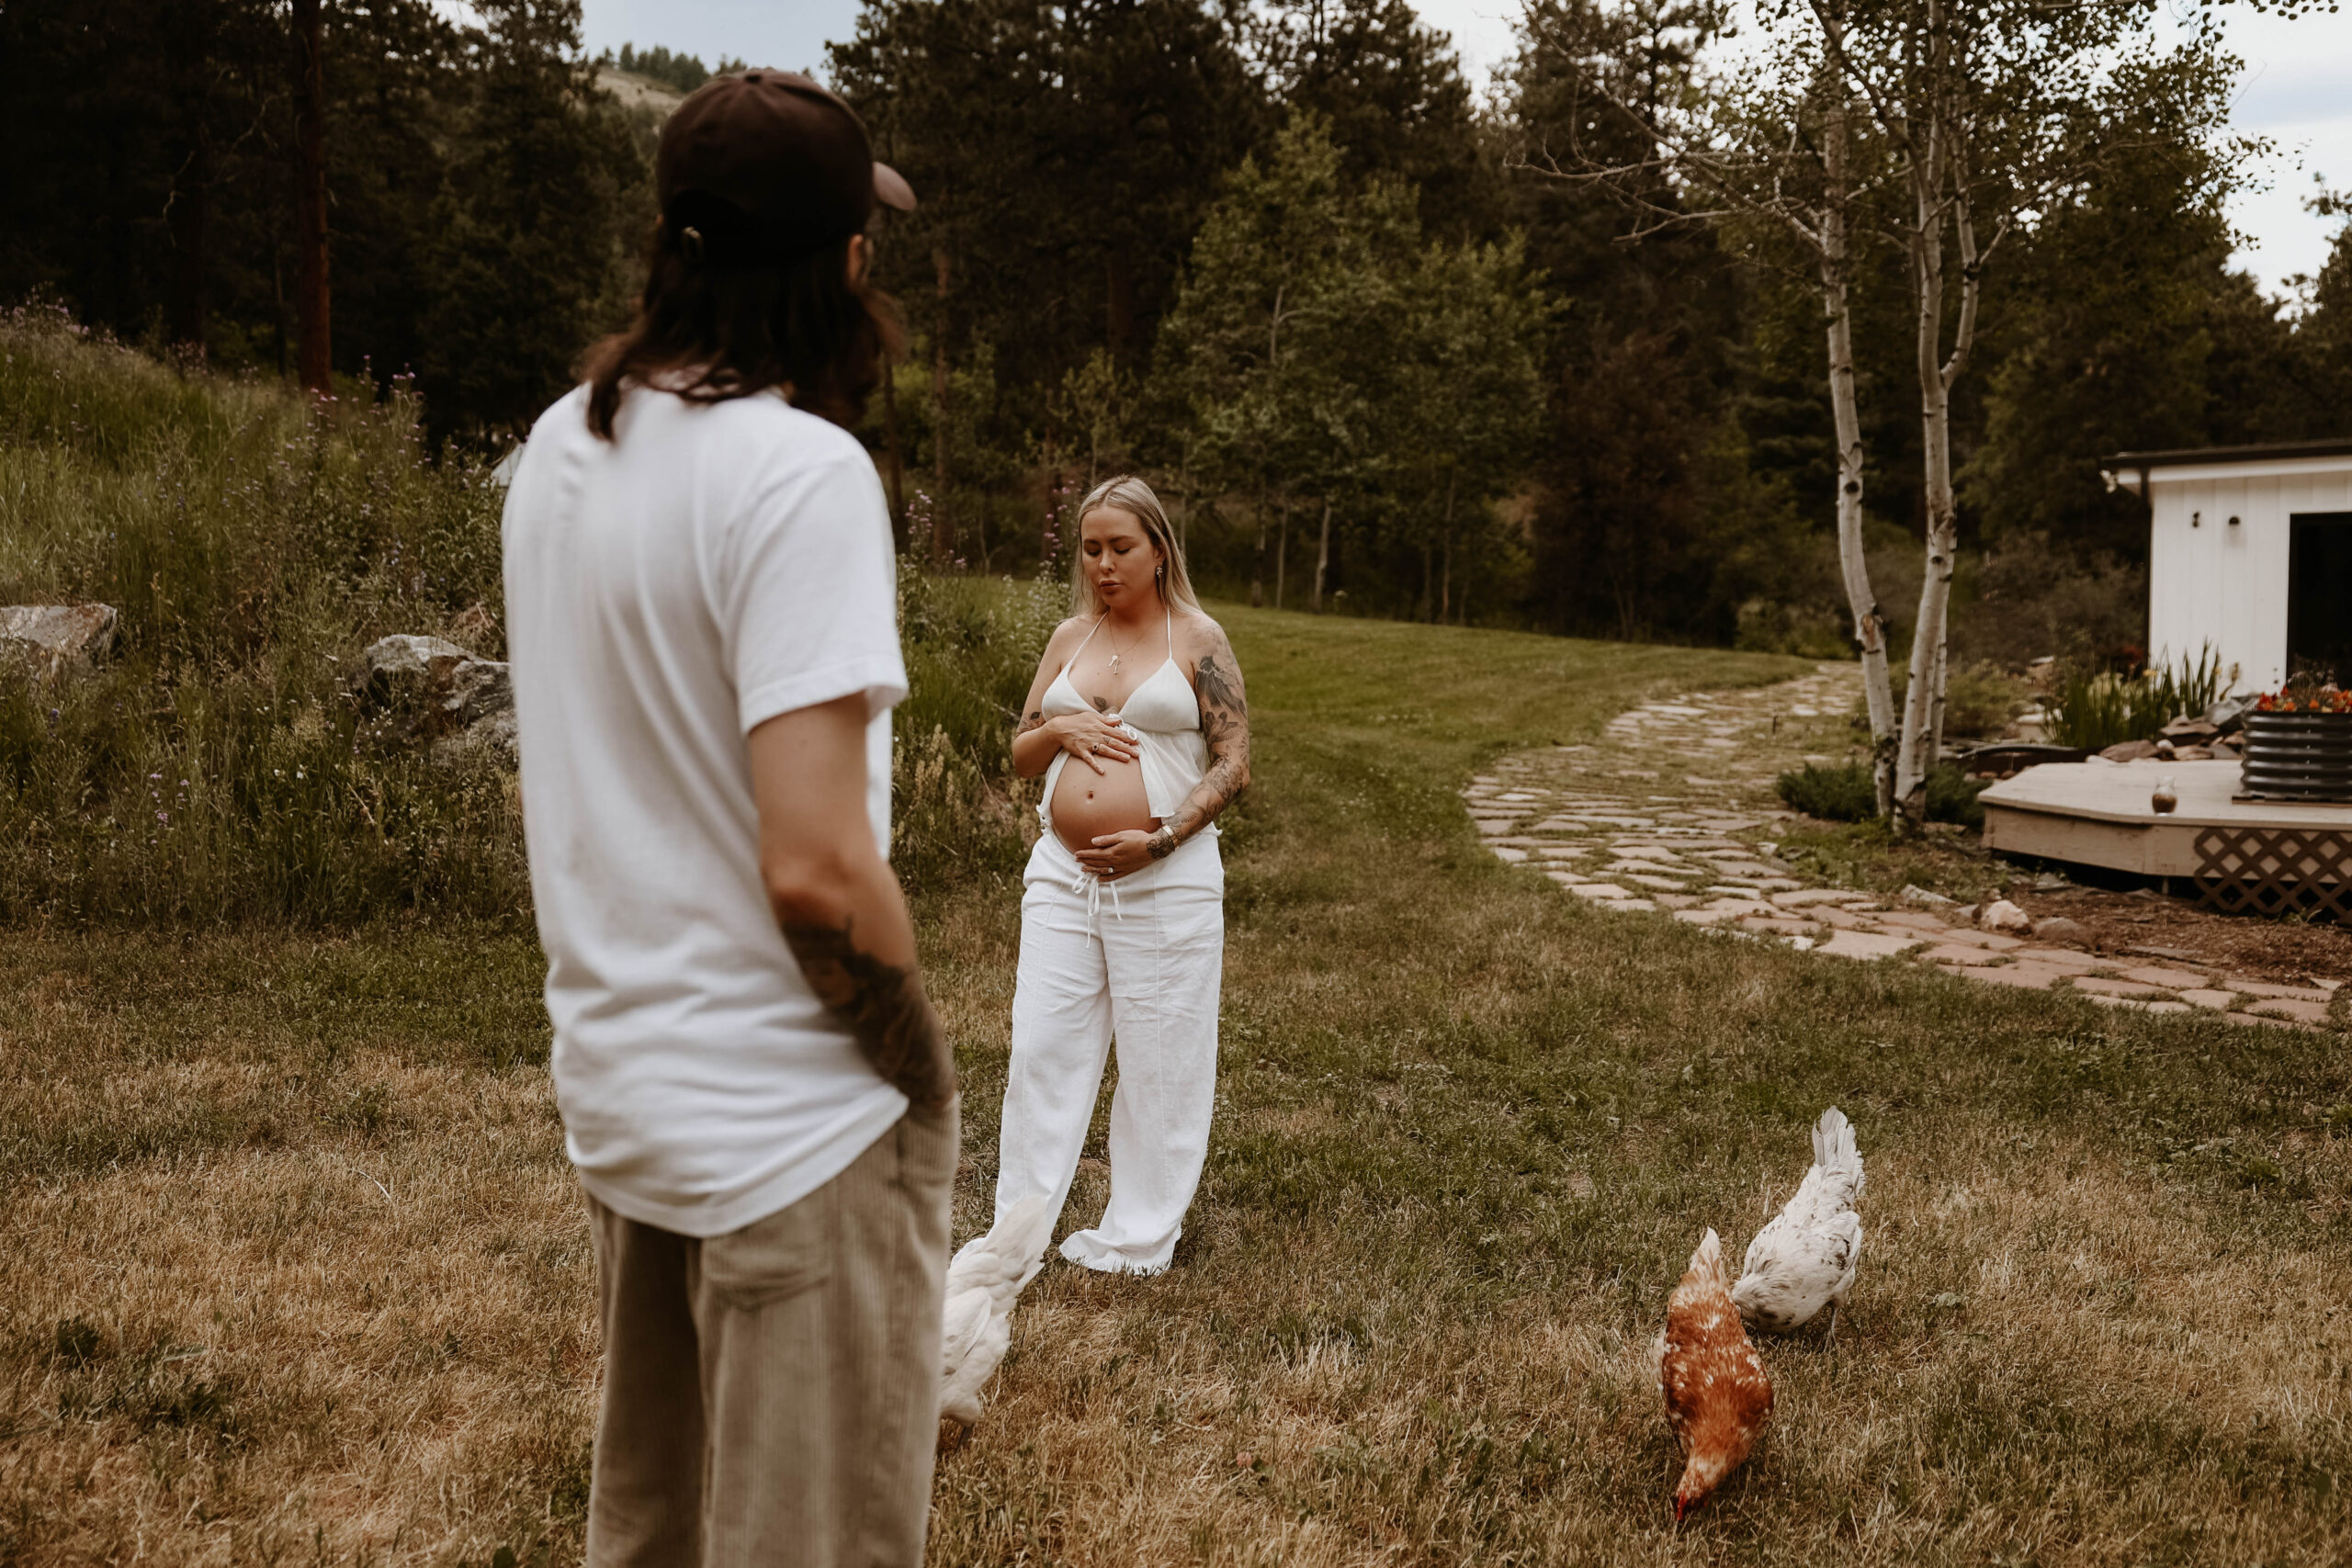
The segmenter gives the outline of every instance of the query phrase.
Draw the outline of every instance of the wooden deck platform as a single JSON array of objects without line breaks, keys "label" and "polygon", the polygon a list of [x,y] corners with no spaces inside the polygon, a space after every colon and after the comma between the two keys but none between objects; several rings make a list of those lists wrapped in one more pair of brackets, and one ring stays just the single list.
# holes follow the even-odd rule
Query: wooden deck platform
[{"label": "wooden deck platform", "polygon": [[[2235,761],[2146,762],[2053,763],[2030,768],[1984,790],[1985,847],[1997,852],[2101,867],[2150,878],[2193,878],[2207,901],[2226,908],[2274,909],[2290,902],[2315,901],[2342,914],[2352,902],[2352,805],[2237,800],[2241,766]],[[2155,813],[2150,799],[2160,779],[2174,779],[2178,806],[2169,816]]]}]

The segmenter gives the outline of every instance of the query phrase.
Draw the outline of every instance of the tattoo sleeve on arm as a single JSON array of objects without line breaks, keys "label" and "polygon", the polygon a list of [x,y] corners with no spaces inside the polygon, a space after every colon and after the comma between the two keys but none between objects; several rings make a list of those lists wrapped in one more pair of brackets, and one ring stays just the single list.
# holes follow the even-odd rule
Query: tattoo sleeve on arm
[{"label": "tattoo sleeve on arm", "polygon": [[1155,856],[1163,855],[1209,824],[1249,786],[1250,726],[1242,680],[1229,645],[1221,629],[1213,629],[1214,646],[1198,660],[1194,678],[1202,728],[1210,759],[1203,778],[1166,822],[1165,850],[1156,837],[1152,848]]},{"label": "tattoo sleeve on arm", "polygon": [[818,998],[850,1027],[864,1055],[880,1075],[921,1108],[943,1105],[956,1090],[956,1070],[944,1032],[916,969],[887,964],[854,945],[851,921],[838,927],[786,923],[781,931]]}]

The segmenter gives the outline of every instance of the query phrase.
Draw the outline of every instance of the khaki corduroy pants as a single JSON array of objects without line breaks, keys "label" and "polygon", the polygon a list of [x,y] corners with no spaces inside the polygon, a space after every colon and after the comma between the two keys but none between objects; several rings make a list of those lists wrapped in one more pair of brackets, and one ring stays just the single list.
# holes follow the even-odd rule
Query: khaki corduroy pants
[{"label": "khaki corduroy pants", "polygon": [[628,1220],[589,1197],[605,1348],[605,1384],[594,1450],[586,1562],[600,1568],[918,1568],[927,1529],[942,1364],[941,1315],[958,1118],[954,1105],[940,1113],[906,1116],[828,1184],[797,1203],[730,1234],[701,1240]]}]

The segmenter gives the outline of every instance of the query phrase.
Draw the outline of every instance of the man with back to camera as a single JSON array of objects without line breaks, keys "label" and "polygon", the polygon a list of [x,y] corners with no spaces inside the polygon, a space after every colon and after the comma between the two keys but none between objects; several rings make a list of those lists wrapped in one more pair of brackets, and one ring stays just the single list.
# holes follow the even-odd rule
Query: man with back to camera
[{"label": "man with back to camera", "polygon": [[873,463],[849,432],[897,339],[889,302],[868,286],[865,227],[877,202],[905,210],[915,199],[845,105],[806,77],[759,70],[712,79],[664,125],[655,167],[662,216],[636,321],[590,354],[587,382],[548,410],[533,430],[506,499],[504,569],[530,872],[548,972],[556,1096],[592,1216],[606,1359],[586,1539],[590,1564],[907,1564],[921,1562],[935,1439],[949,1190],[957,1154],[956,1070],[920,978],[905,902],[887,862],[890,707],[904,695],[888,518]]}]

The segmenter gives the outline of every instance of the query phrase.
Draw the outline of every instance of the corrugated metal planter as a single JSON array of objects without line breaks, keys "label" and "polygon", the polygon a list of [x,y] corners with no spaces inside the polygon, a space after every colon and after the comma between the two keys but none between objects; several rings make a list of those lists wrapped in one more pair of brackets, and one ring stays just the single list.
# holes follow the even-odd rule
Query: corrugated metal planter
[{"label": "corrugated metal planter", "polygon": [[2266,799],[2352,802],[2352,713],[2255,712],[2245,715],[2245,747],[2242,775],[2244,791],[2249,796]]}]

